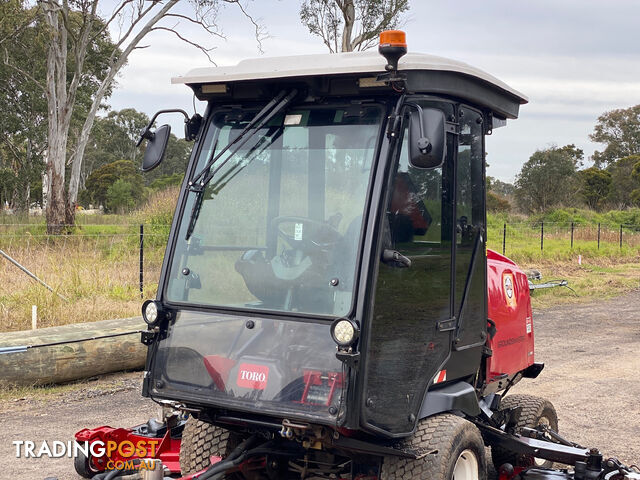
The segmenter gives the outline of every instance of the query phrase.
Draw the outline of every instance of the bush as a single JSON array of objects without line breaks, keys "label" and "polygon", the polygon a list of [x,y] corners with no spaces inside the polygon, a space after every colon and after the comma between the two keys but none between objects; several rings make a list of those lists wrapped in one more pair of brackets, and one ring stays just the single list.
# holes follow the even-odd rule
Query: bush
[{"label": "bush", "polygon": [[129,182],[125,180],[119,179],[112,184],[107,190],[106,195],[106,201],[105,208],[109,211],[123,213],[131,211],[136,205],[139,202],[140,198],[136,199],[137,189]]},{"label": "bush", "polygon": [[[129,184],[132,191],[133,206],[137,206],[140,202],[137,196],[136,192],[144,192],[144,186],[143,179],[134,163],[128,160],[118,160],[118,161],[107,164],[93,171],[86,180],[86,191],[81,198],[85,205],[92,203],[96,205],[103,204],[105,208],[109,208],[108,204],[107,193],[112,185],[120,180]],[[120,184],[120,196],[124,195],[124,189]]]},{"label": "bush", "polygon": [[488,211],[497,213],[502,212],[509,212],[511,209],[511,205],[507,198],[490,191],[487,192],[486,205]]},{"label": "bush", "polygon": [[176,173],[172,175],[166,175],[159,178],[153,181],[149,186],[152,190],[158,191],[159,190],[164,190],[170,187],[176,186],[180,186],[182,182],[184,177],[184,173]]}]

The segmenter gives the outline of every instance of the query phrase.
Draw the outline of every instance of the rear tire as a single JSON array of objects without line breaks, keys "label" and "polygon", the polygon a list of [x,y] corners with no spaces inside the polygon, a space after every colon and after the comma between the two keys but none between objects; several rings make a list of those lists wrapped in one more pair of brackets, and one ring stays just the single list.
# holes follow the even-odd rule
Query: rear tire
[{"label": "rear tire", "polygon": [[484,444],[480,433],[477,427],[463,418],[450,414],[441,414],[421,420],[413,436],[404,442],[407,447],[421,450],[427,455],[422,458],[415,460],[396,457],[385,457],[382,465],[381,480],[403,480],[407,479],[436,480],[486,480],[487,476]]},{"label": "rear tire", "polygon": [[199,471],[209,466],[211,456],[217,456],[224,457],[234,449],[239,443],[237,435],[229,431],[202,421],[189,417],[185,425],[182,435],[179,458],[182,475],[188,475]]},{"label": "rear tire", "polygon": [[[500,410],[505,410],[518,407],[522,407],[521,415],[515,429],[515,433],[519,433],[520,429],[524,427],[534,428],[543,423],[550,427],[554,431],[558,432],[558,421],[557,414],[553,405],[547,400],[543,398],[535,396],[523,394],[515,394],[503,398],[501,402]],[[514,453],[496,446],[491,447],[493,463],[497,471],[504,463],[509,463],[514,466],[527,467],[534,466],[538,468],[551,468],[554,462],[546,460],[534,458],[533,456]]]}]

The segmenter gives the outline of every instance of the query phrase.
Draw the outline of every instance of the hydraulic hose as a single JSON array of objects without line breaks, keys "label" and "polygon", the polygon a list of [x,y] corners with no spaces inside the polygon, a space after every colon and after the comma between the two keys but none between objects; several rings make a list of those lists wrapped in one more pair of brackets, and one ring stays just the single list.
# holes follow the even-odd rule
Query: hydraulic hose
[{"label": "hydraulic hose", "polygon": [[[128,470],[120,469],[115,469],[109,471],[103,472],[98,474],[93,477],[92,476],[93,480],[112,480],[122,476],[129,475],[137,474],[140,472],[135,469],[126,469]],[[137,465],[142,462],[138,459],[134,459],[133,463]]]},{"label": "hydraulic hose", "polygon": [[221,478],[217,474],[224,474],[228,469],[241,463],[247,457],[247,450],[253,446],[258,441],[259,437],[258,435],[253,435],[239,444],[227,457],[227,458],[213,465],[199,476],[198,475],[197,480],[212,480],[215,478]]},{"label": "hydraulic hose", "polygon": [[133,474],[138,472],[135,470],[119,470],[115,469],[110,471],[101,473],[93,477],[93,480],[112,480],[116,478],[121,476]]}]

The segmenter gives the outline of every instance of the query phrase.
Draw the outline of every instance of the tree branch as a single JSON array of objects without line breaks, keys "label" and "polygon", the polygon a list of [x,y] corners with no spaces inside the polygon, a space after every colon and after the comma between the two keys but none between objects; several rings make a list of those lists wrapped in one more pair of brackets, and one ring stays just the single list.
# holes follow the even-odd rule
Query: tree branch
[{"label": "tree branch", "polygon": [[217,64],[213,60],[209,54],[209,52],[215,49],[216,47],[206,48],[184,37],[178,32],[173,28],[166,27],[162,26],[158,26],[150,29],[149,31],[164,30],[172,33],[177,36],[180,40],[197,48],[203,52],[211,63],[217,66]]},{"label": "tree branch", "polygon": [[7,40],[14,38],[20,33],[29,25],[31,24],[33,20],[37,17],[41,9],[39,4],[32,9],[33,15],[29,16],[17,27],[16,27],[14,31],[6,35],[0,39],[0,45]]},{"label": "tree branch", "polygon": [[179,14],[169,13],[164,16],[167,17],[173,17],[186,20],[196,25],[201,27],[209,33],[223,39],[227,39],[224,35],[214,30],[215,25],[211,25],[204,21],[204,19],[200,20],[195,19]]},{"label": "tree branch", "polygon": [[263,28],[245,9],[242,5],[239,0],[223,0],[227,3],[235,3],[238,7],[244,16],[253,24],[255,32],[255,38],[258,44],[258,49],[261,54],[265,53],[262,47],[262,40],[268,38],[268,34],[266,36]]},{"label": "tree branch", "polygon": [[97,31],[96,34],[91,37],[90,41],[93,42],[108,28],[111,23],[120,13],[127,5],[133,2],[133,0],[124,0],[116,10],[112,14],[108,20],[104,22],[104,26]]},{"label": "tree branch", "polygon": [[29,73],[18,67],[14,65],[9,62],[9,56],[7,48],[3,46],[5,55],[3,64],[13,69],[33,82],[39,88],[46,93],[46,87],[39,81]]}]

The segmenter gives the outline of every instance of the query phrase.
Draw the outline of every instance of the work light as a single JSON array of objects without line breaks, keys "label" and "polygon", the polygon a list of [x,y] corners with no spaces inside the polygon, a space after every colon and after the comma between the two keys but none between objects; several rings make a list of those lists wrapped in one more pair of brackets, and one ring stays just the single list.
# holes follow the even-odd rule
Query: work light
[{"label": "work light", "polygon": [[156,301],[152,300],[148,300],[143,303],[142,310],[142,315],[145,322],[150,326],[156,326],[164,316],[164,312],[160,306]]},{"label": "work light", "polygon": [[346,347],[352,345],[358,337],[359,333],[359,328],[356,322],[349,319],[343,318],[335,321],[334,322],[331,327],[331,335],[336,344],[341,347]]}]

